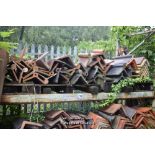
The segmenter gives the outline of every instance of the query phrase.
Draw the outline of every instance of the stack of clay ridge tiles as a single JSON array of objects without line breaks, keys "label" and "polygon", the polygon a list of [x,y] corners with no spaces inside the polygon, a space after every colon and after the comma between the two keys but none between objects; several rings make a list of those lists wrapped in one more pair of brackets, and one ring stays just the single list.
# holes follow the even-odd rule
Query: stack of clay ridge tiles
[{"label": "stack of clay ridge tiles", "polygon": [[113,61],[107,60],[108,65],[109,63],[108,70],[106,76],[112,79],[113,79],[113,83],[118,83],[119,81],[132,76],[134,71],[137,69],[137,65],[135,60],[132,55],[128,55],[124,56],[121,56],[113,58]]},{"label": "stack of clay ridge tiles", "polygon": [[149,68],[149,63],[147,59],[144,57],[137,57],[135,58],[134,58],[136,62],[137,66],[137,70],[136,68],[134,75],[132,76],[137,77],[144,77],[149,76],[149,71],[148,66]]}]

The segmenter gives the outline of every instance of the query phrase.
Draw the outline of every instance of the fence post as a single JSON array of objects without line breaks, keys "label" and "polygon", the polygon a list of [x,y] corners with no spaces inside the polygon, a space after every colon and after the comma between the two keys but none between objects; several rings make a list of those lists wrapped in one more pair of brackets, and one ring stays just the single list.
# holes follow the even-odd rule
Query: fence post
[{"label": "fence post", "polygon": [[67,55],[66,51],[66,47],[64,45],[62,52],[63,55]]},{"label": "fence post", "polygon": [[41,45],[38,45],[38,54],[39,56],[42,52],[42,48]]},{"label": "fence post", "polygon": [[23,45],[22,42],[20,42],[17,48],[17,53],[19,54],[22,49]]},{"label": "fence post", "polygon": [[78,50],[76,46],[74,46],[73,55],[74,62],[78,61],[77,60]]},{"label": "fence post", "polygon": [[70,46],[68,50],[68,54],[72,59],[72,48]]},{"label": "fence post", "polygon": [[23,108],[24,106],[24,113],[27,114],[27,108],[28,110],[27,105],[28,104],[24,104]]},{"label": "fence post", "polygon": [[56,57],[59,57],[60,55],[60,47],[58,45],[56,52]]},{"label": "fence post", "polygon": [[31,53],[33,58],[37,57],[36,56],[35,49],[35,45],[33,43],[31,46],[31,52],[29,53]]},{"label": "fence post", "polygon": [[54,46],[52,44],[50,52],[50,59],[53,59],[54,57]]},{"label": "fence post", "polygon": [[[45,44],[43,53],[47,52],[50,52],[48,50],[48,46],[46,45]],[[45,61],[47,61],[49,56],[49,53],[45,56]]]}]

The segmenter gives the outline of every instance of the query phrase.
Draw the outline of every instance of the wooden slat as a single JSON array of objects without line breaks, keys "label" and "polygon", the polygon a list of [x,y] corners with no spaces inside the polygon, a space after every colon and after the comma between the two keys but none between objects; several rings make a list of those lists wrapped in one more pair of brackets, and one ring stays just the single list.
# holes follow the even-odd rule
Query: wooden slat
[{"label": "wooden slat", "polygon": [[155,97],[152,102],[152,108],[155,109]]},{"label": "wooden slat", "polygon": [[24,112],[26,115],[27,111],[27,106],[28,105],[24,104]]},{"label": "wooden slat", "polygon": [[51,59],[55,58],[54,57],[54,46],[53,45],[51,46],[50,55]]},{"label": "wooden slat", "polygon": [[36,55],[35,50],[35,45],[33,43],[31,46],[31,57],[35,58]]},{"label": "wooden slat", "polygon": [[56,57],[60,57],[60,47],[58,45],[56,53]]},{"label": "wooden slat", "polygon": [[66,49],[66,47],[64,46],[62,51],[62,55],[66,55],[67,54]]},{"label": "wooden slat", "polygon": [[43,111],[46,112],[47,108],[47,104],[44,104],[43,107]]},{"label": "wooden slat", "polygon": [[72,55],[72,51],[71,47],[69,47],[68,54],[70,57]]},{"label": "wooden slat", "polygon": [[42,49],[41,45],[38,45],[38,52],[37,50],[38,55],[41,55],[42,51]]},{"label": "wooden slat", "polygon": [[37,109],[38,109],[38,113],[40,113],[40,107],[41,105],[39,103]]},{"label": "wooden slat", "polygon": [[74,51],[73,56],[73,61],[76,62],[78,57],[78,50],[76,46],[75,46],[73,50],[74,50],[73,53]]},{"label": "wooden slat", "polygon": [[[2,103],[5,104],[7,103],[10,104],[14,103],[19,104],[27,103],[28,104],[35,102],[33,101],[38,101],[38,103],[51,103],[68,102],[85,101],[92,101],[108,99],[108,93],[100,93],[96,95],[93,95],[89,93],[77,93],[73,94],[45,94],[27,95],[2,95]],[[128,99],[145,98],[154,98],[155,91],[147,91],[145,92],[136,92],[124,93],[120,93],[117,97],[117,99]]]},{"label": "wooden slat", "polygon": [[45,56],[45,60],[47,63],[49,54],[48,46],[46,44],[44,47],[44,53],[48,52],[47,56]]}]

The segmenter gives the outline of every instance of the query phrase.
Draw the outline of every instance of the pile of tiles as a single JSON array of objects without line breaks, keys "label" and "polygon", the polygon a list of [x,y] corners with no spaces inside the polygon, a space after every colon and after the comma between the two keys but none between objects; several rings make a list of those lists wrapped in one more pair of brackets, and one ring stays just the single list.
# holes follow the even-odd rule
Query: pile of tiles
[{"label": "pile of tiles", "polygon": [[13,128],[16,129],[44,129],[44,127],[42,123],[32,122],[22,118],[20,118],[16,119],[13,123]]},{"label": "pile of tiles", "polygon": [[112,128],[116,128],[123,129],[123,128],[127,129],[131,129],[136,128],[134,129],[149,128],[155,128],[155,113],[151,108],[147,107],[132,108],[121,104],[113,104],[108,107],[98,112],[98,116],[99,115],[107,119],[110,123]]},{"label": "pile of tiles", "polygon": [[65,111],[61,110],[60,111],[56,110],[55,111],[51,111],[47,112],[45,116],[45,120],[43,122],[45,128],[50,129],[76,129],[89,128],[90,124],[91,124],[91,120],[88,116],[78,113],[77,114],[73,113],[66,113]]},{"label": "pile of tiles", "polygon": [[24,83],[32,81],[37,84],[47,84],[51,83],[58,84],[56,83],[62,84],[66,83],[66,85],[69,81],[70,76],[72,75],[76,68],[70,57],[66,56],[46,62],[45,62],[43,58],[42,57],[35,60],[26,60],[21,58],[11,57],[10,62],[8,65],[8,70],[7,75],[9,75],[13,81],[15,81],[19,83]]},{"label": "pile of tiles", "polygon": [[104,88],[107,82],[112,80],[110,78],[106,77],[106,73],[108,69],[108,64],[106,64],[104,60],[105,60],[103,51],[96,51],[98,52],[93,52],[89,55],[79,55],[79,63],[77,64],[73,63],[72,59],[68,56],[65,56],[57,58],[47,61],[45,61],[45,55],[41,56],[37,59],[33,59],[27,60],[23,58],[24,53],[23,55],[21,53],[22,57],[18,58],[14,56],[11,56],[10,61],[8,64],[7,68],[7,72],[6,79],[12,82],[23,83],[32,82],[36,84],[45,84],[43,85],[52,84],[65,84],[73,86],[77,89],[84,91],[89,91],[88,89],[88,85],[93,86],[91,85],[96,86],[96,85],[100,87],[100,90],[104,91]]},{"label": "pile of tiles", "polygon": [[45,113],[45,118],[41,123],[28,121],[26,120],[21,118],[16,120],[14,123],[14,128],[19,129],[155,129],[155,112],[149,107],[134,107],[136,108],[126,106],[121,104],[116,104],[114,103],[109,106],[94,112],[89,112],[87,115],[80,113],[65,112],[64,110],[52,110],[48,112]]},{"label": "pile of tiles", "polygon": [[45,119],[43,123],[44,128],[51,129],[140,129],[155,128],[155,113],[151,108],[147,107],[132,108],[130,107],[119,104],[112,104],[112,105],[97,112],[89,112],[88,115],[85,115],[78,113],[75,114],[63,111],[64,110],[56,111],[50,111],[46,113]]},{"label": "pile of tiles", "polygon": [[138,77],[142,77],[149,76],[149,71],[148,66],[149,68],[149,64],[148,60],[143,57],[136,57],[138,58],[134,58],[136,62],[137,66],[137,67],[133,75],[134,76]]},{"label": "pile of tiles", "polygon": [[[107,59],[103,56],[103,51],[95,51],[90,54],[79,54],[79,61],[86,69],[84,70],[87,70],[87,73],[85,77],[89,84],[95,84],[100,86],[100,90],[105,92],[109,92],[113,83],[116,84],[120,82],[118,81],[125,79],[129,77],[144,77],[149,76],[149,70],[148,68],[149,64],[147,60],[143,57],[139,57],[135,58],[131,55],[120,56],[116,57],[111,60]],[[101,62],[99,61],[98,57],[102,57]],[[101,68],[104,68],[101,73]],[[97,59],[94,59],[94,57],[97,57]],[[96,67],[97,69],[98,67],[98,73],[97,71]],[[100,67],[101,65],[102,63],[102,67]],[[94,66],[91,65],[93,64]]]},{"label": "pile of tiles", "polygon": [[124,55],[126,56],[121,56],[113,58],[113,60],[109,61],[109,69],[106,76],[113,79],[114,81],[112,82],[116,83],[120,82],[119,81],[128,77],[144,77],[149,76],[149,70],[148,68],[149,64],[147,60],[143,57],[139,57],[135,58],[131,55]]},{"label": "pile of tiles", "polygon": [[[79,56],[79,61],[78,66],[81,66],[79,67],[82,71],[82,76],[81,80],[84,79],[86,79],[82,82],[84,85],[84,81],[86,81],[85,85],[86,84],[91,85],[96,85],[100,87],[100,90],[104,91],[105,90],[108,83],[108,82],[112,82],[112,79],[111,79],[106,76],[109,69],[109,63],[106,63],[104,55],[104,53],[105,52],[97,50],[99,51],[93,51],[90,53],[85,54],[81,53],[77,56]],[[76,83],[73,84],[80,85],[81,83],[81,81],[77,81]],[[80,89],[82,89],[82,87],[77,87]],[[85,88],[84,90],[86,90]]]},{"label": "pile of tiles", "polygon": [[128,77],[131,77],[134,71],[137,67],[137,65],[134,59],[131,55],[126,55],[128,56],[123,56],[115,57],[109,64],[109,69],[107,73],[107,77],[111,78],[111,80],[112,78],[114,83],[118,83],[119,81],[124,79]]},{"label": "pile of tiles", "polygon": [[[79,61],[76,65],[69,56],[65,56],[57,58],[47,61],[45,61],[45,55],[40,56],[38,59],[33,59],[27,60],[22,57],[18,58],[14,56],[11,56],[10,61],[7,67],[7,72],[6,79],[12,82],[16,81],[18,83],[23,83],[32,82],[36,84],[45,84],[43,85],[52,84],[65,84],[73,86],[76,89],[88,92],[92,90],[88,88],[92,88],[94,92],[96,88],[98,88],[97,92],[100,91],[108,92],[110,90],[113,83],[118,83],[119,81],[128,77],[140,77],[149,76],[148,67],[148,61],[143,57],[135,58],[131,55],[128,55],[116,57],[111,60],[105,59],[103,51],[93,51],[89,54],[79,54]],[[93,87],[87,87],[91,85]]]}]

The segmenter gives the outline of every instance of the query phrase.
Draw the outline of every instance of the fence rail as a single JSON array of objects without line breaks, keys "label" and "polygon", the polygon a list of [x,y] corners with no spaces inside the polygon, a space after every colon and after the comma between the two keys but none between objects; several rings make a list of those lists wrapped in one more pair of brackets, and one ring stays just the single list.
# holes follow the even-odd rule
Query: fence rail
[{"label": "fence rail", "polygon": [[[2,95],[3,105],[0,105],[0,115],[6,116],[12,115],[16,115],[20,113],[28,114],[33,113],[40,113],[45,112],[51,110],[60,110],[73,111],[85,113],[90,111],[94,109],[90,108],[95,105],[98,106],[98,102],[99,102],[108,98],[108,93],[100,93],[96,96],[92,96],[92,94],[86,93],[81,94],[74,93],[76,94],[59,94],[57,99],[56,94],[52,95],[47,94],[43,95],[36,95],[35,103],[33,97],[35,96],[33,95],[20,95],[18,100],[18,95]],[[154,99],[154,96],[155,92],[153,91],[147,91],[143,92],[136,92],[124,93],[120,93],[117,97],[117,99],[122,99],[120,100],[129,99],[143,99],[145,98],[150,99]],[[44,101],[38,99],[37,96],[44,96],[45,102],[42,102]],[[66,96],[68,97],[66,99],[65,95]],[[72,99],[70,101],[69,97],[70,98]],[[30,96],[30,100],[29,97],[29,96]]]}]

